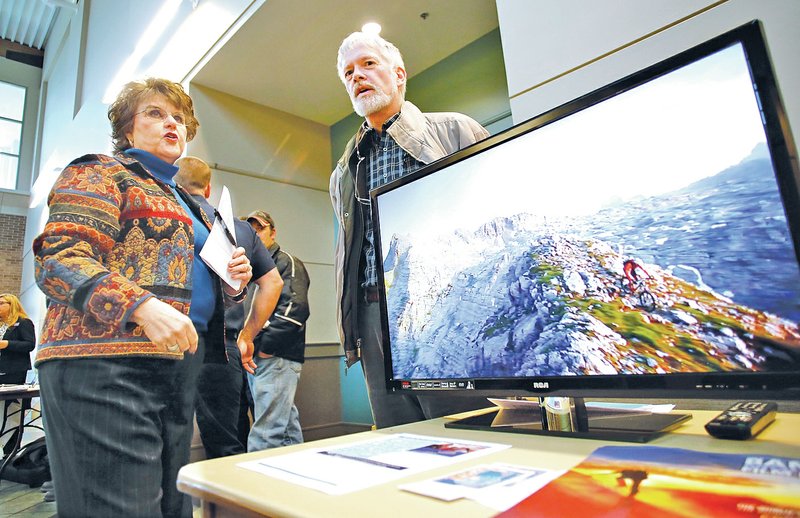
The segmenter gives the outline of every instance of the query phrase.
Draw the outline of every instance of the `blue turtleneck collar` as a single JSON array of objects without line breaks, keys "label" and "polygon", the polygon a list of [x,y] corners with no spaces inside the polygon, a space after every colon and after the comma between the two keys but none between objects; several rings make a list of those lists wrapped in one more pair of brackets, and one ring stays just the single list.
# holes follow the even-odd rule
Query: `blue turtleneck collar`
[{"label": "blue turtleneck collar", "polygon": [[137,148],[131,148],[124,151],[125,154],[139,161],[146,169],[160,180],[172,187],[175,187],[174,176],[178,171],[178,167],[168,163],[148,152]]}]

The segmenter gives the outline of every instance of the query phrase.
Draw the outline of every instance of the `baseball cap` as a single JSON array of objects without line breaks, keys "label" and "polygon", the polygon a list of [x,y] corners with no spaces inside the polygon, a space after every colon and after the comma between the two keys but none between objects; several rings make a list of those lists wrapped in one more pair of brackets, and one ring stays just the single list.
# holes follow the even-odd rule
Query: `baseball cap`
[{"label": "baseball cap", "polygon": [[250,220],[254,220],[262,226],[269,226],[274,229],[276,228],[273,220],[271,216],[266,212],[261,210],[257,210],[250,213],[245,219],[249,222]]}]

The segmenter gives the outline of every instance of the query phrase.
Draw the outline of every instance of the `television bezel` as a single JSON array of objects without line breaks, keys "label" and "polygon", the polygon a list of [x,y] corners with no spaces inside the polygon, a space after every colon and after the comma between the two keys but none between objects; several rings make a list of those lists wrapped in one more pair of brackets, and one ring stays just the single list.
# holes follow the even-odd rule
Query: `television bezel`
[{"label": "television bezel", "polygon": [[516,125],[504,131],[421,168],[413,173],[370,191],[370,196],[375,237],[384,356],[386,389],[391,393],[438,394],[452,396],[500,395],[634,398],[704,398],[727,399],[758,398],[763,399],[800,400],[800,370],[779,372],[727,372],[621,375],[552,376],[413,380],[395,379],[392,370],[385,283],[383,273],[380,228],[379,196],[477,155],[683,67],[725,48],[741,43],[761,110],[767,142],[794,247],[795,255],[800,266],[800,169],[795,144],[773,70],[761,24],[757,19],[747,23]]}]

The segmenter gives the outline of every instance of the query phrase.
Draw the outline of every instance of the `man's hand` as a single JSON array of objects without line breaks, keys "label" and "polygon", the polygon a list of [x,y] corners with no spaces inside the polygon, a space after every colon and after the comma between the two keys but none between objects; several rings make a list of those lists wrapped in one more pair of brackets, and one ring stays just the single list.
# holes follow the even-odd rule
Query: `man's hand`
[{"label": "man's hand", "polygon": [[277,269],[275,268],[255,280],[255,291],[252,305],[237,339],[237,344],[240,350],[244,369],[251,374],[255,374],[256,365],[253,359],[254,351],[254,340],[276,307],[283,285],[283,281]]},{"label": "man's hand", "polygon": [[242,367],[251,374],[255,374],[256,365],[253,358],[254,352],[254,344],[253,339],[244,335],[245,334],[241,332],[237,340],[237,345],[241,354]]},{"label": "man's hand", "polygon": [[185,351],[195,354],[198,343],[198,336],[192,321],[185,315],[171,306],[152,296],[136,308],[131,317],[131,321],[141,326],[144,333],[154,344],[166,351],[175,353]]},{"label": "man's hand", "polygon": [[[239,247],[234,250],[234,252],[228,264],[228,272],[232,279],[241,281],[242,290],[250,281],[252,277],[252,267],[249,260],[245,254],[245,248]],[[225,290],[228,295],[234,296],[240,293],[241,289],[237,291],[225,283]]]}]

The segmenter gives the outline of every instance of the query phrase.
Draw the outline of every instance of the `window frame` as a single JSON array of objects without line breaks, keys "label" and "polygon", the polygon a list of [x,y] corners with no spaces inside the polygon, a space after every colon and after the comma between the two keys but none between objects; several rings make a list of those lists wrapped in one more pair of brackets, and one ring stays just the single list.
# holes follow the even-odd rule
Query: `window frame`
[{"label": "window frame", "polygon": [[0,190],[11,190],[16,191],[19,189],[20,171],[20,166],[22,159],[26,105],[28,97],[28,88],[27,86],[5,80],[0,78],[0,83],[21,89],[23,93],[20,108],[21,118],[19,120],[0,114],[0,121],[2,121],[19,124],[19,137],[17,150],[16,154],[0,150],[0,156],[7,156],[16,158],[16,169],[13,174],[14,181],[12,186],[6,186],[0,185]]}]

